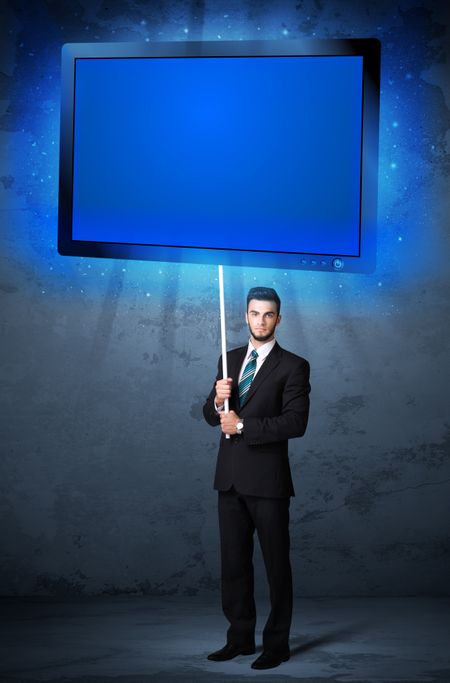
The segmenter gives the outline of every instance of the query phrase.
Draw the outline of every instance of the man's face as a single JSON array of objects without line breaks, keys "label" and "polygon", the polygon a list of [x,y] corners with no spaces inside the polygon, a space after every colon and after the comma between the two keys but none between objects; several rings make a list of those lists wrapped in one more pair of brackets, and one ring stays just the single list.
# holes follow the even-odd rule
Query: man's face
[{"label": "man's face", "polygon": [[263,343],[269,341],[274,337],[275,329],[281,320],[281,316],[277,314],[277,307],[275,302],[271,301],[262,301],[253,299],[249,302],[246,316],[246,320],[252,337],[256,342]]}]

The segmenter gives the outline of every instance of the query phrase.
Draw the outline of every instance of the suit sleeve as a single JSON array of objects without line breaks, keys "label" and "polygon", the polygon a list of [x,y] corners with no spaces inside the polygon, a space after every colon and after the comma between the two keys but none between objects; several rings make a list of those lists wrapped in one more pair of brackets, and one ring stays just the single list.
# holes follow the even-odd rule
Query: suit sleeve
[{"label": "suit sleeve", "polygon": [[282,407],[280,415],[272,417],[245,417],[243,434],[245,442],[249,445],[260,445],[303,436],[306,430],[309,413],[309,401],[310,385],[309,381],[310,369],[309,362],[303,359],[301,363],[297,364],[288,375],[282,397]]},{"label": "suit sleeve", "polygon": [[218,369],[216,379],[214,382],[212,389],[203,406],[203,414],[206,421],[212,426],[218,426],[220,423],[220,418],[215,409],[214,402],[216,392],[215,389],[215,383],[220,379],[222,379],[222,356],[220,356],[218,363]]}]

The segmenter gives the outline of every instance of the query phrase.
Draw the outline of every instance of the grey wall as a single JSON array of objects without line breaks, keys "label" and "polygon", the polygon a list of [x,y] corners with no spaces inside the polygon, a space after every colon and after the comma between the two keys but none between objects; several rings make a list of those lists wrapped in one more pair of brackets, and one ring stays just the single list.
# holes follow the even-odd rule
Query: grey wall
[{"label": "grey wall", "polygon": [[[450,137],[449,16],[443,2],[267,2],[97,2],[84,2],[3,2],[1,6],[0,120],[1,320],[1,547],[0,594],[79,594],[128,592],[190,594],[219,590],[219,568],[216,493],[212,488],[218,433],[202,420],[201,406],[212,384],[220,350],[217,279],[215,267],[70,258],[57,255],[56,239],[59,109],[59,53],[62,42],[86,40],[156,40],[267,38],[310,36],[377,36],[383,49],[380,140],[379,248],[377,270],[372,276],[226,268],[229,347],[247,342],[243,305],[248,287],[265,283],[279,290],[284,317],[277,336],[282,345],[310,360],[312,368],[311,420],[305,438],[291,442],[290,455],[296,495],[291,501],[292,561],[297,595],[448,594],[449,536],[448,266]],[[256,555],[258,593],[266,590],[260,551]]]}]

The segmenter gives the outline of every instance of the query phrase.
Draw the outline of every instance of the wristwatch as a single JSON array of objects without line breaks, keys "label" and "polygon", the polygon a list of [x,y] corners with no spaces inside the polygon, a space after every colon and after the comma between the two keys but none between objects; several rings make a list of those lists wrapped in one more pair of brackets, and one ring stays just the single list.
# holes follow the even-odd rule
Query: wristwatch
[{"label": "wristwatch", "polygon": [[236,427],[237,434],[242,434],[243,428],[244,430],[244,425],[243,420],[241,420],[237,422]]}]

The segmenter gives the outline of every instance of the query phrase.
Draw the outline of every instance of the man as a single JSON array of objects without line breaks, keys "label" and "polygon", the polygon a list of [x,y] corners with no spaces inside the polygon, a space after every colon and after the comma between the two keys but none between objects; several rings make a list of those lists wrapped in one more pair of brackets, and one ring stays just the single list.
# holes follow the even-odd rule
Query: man
[{"label": "man", "polygon": [[[281,348],[275,339],[275,331],[281,320],[279,297],[274,289],[255,287],[248,292],[246,319],[250,333],[249,345],[227,352],[229,378],[222,379],[220,358],[216,382],[203,407],[204,416],[209,425],[221,427],[221,437],[213,488],[218,490],[218,504],[221,552],[222,584],[222,607],[229,624],[226,646],[208,656],[209,660],[224,661],[242,654],[254,654],[256,615],[254,596],[253,553],[253,536],[256,528],[264,560],[270,591],[271,611],[263,631],[263,653],[251,664],[254,669],[272,668],[289,659],[289,636],[292,614],[292,577],[290,561],[289,512],[290,496],[295,496],[291,475],[288,454],[288,439],[302,436],[306,429],[309,410],[309,365],[306,360]],[[229,413],[224,412],[224,399],[229,399]]]}]

